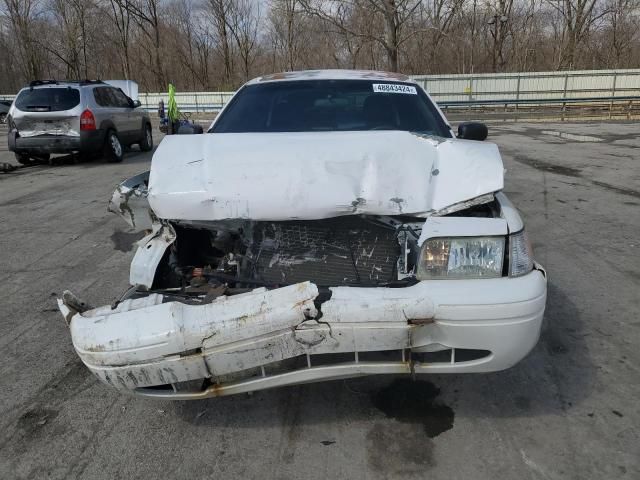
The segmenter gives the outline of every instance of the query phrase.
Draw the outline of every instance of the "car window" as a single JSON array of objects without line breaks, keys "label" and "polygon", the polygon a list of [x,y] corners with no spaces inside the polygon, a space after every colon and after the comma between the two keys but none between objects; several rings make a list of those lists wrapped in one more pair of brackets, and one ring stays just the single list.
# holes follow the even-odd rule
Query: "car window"
[{"label": "car window", "polygon": [[114,88],[110,88],[111,93],[113,96],[114,102],[114,106],[120,108],[130,108],[131,106],[128,98],[120,89]]},{"label": "car window", "polygon": [[94,98],[96,102],[99,106],[106,107],[111,107],[115,106],[115,100],[111,92],[111,88],[107,87],[97,87],[93,89]]},{"label": "car window", "polygon": [[20,92],[15,103],[16,108],[22,111],[63,111],[72,109],[80,103],[79,89],[68,87],[54,88],[26,89]]},{"label": "car window", "polygon": [[334,131],[379,130],[397,130],[417,132],[449,137],[450,131],[435,106],[421,89],[413,84],[358,80],[324,80],[308,81],[277,82],[245,86],[235,97],[214,125],[212,131],[216,133],[267,132]]}]

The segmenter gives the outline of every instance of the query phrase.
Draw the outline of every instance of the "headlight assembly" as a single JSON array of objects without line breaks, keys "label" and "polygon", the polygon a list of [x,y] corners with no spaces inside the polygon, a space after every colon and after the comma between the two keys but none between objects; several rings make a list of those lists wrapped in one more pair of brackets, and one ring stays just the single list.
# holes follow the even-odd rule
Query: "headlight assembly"
[{"label": "headlight assembly", "polygon": [[[533,268],[533,253],[525,231],[521,231],[508,236],[508,245],[504,246],[506,237],[500,236],[474,237],[449,237],[429,238],[422,246],[418,262],[417,275],[417,280],[442,279],[456,279],[495,278],[503,276],[503,262],[508,258],[508,276],[513,277],[528,274]],[[504,256],[506,247],[508,255]]]},{"label": "headlight assembly", "polygon": [[449,237],[428,239],[422,246],[416,275],[419,280],[438,279],[487,278],[502,277],[503,263],[505,248],[505,237]]}]

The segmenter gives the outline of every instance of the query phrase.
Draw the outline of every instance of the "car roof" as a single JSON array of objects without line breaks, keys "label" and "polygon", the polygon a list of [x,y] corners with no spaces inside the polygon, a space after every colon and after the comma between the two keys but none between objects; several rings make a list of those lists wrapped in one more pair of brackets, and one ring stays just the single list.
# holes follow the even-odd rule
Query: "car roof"
[{"label": "car roof", "polygon": [[87,87],[95,85],[105,85],[105,83],[100,80],[82,80],[78,81],[70,80],[36,80],[31,82],[26,86],[21,89],[24,90],[31,89],[54,88],[61,88],[59,87],[68,88],[74,88]]},{"label": "car roof", "polygon": [[324,69],[322,70],[311,70],[284,72],[265,75],[249,81],[247,85],[270,82],[287,81],[326,80],[363,80],[386,81],[398,81],[415,84],[416,82],[407,76],[403,74],[391,72],[363,70]]}]

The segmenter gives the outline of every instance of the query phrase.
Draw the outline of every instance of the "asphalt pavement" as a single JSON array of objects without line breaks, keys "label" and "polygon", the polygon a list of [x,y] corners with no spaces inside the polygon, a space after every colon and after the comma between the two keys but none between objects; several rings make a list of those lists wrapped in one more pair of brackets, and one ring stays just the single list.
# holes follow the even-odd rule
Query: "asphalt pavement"
[{"label": "asphalt pavement", "polygon": [[[56,307],[56,297],[68,288],[96,305],[110,303],[128,284],[128,269],[139,234],[128,231],[125,222],[106,211],[106,204],[117,182],[148,169],[151,156],[132,148],[121,165],[96,161],[74,164],[69,156],[59,158],[59,165],[32,166],[0,176],[0,479],[240,478],[319,479],[640,479],[640,169],[640,144],[638,123],[502,123],[490,125],[490,140],[500,145],[507,171],[505,191],[522,213],[537,259],[549,273],[549,294],[543,334],[535,350],[515,368],[494,374],[436,375],[418,378],[374,377],[299,386],[202,401],[170,403],[121,395],[98,382],[81,363],[72,348],[69,332]],[[0,162],[15,163],[4,142],[0,147]]]}]

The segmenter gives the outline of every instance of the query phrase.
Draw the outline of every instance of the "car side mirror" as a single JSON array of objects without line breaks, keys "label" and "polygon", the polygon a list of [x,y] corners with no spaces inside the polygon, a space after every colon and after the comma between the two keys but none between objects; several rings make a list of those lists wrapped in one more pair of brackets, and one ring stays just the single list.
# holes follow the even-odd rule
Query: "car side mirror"
[{"label": "car side mirror", "polygon": [[132,101],[132,106],[133,108],[137,108],[141,106],[141,102],[139,100],[136,100]]},{"label": "car side mirror", "polygon": [[483,141],[487,138],[488,134],[488,129],[486,125],[482,123],[470,122],[465,122],[460,124],[459,123],[457,137],[461,139],[474,140],[479,141]]}]

